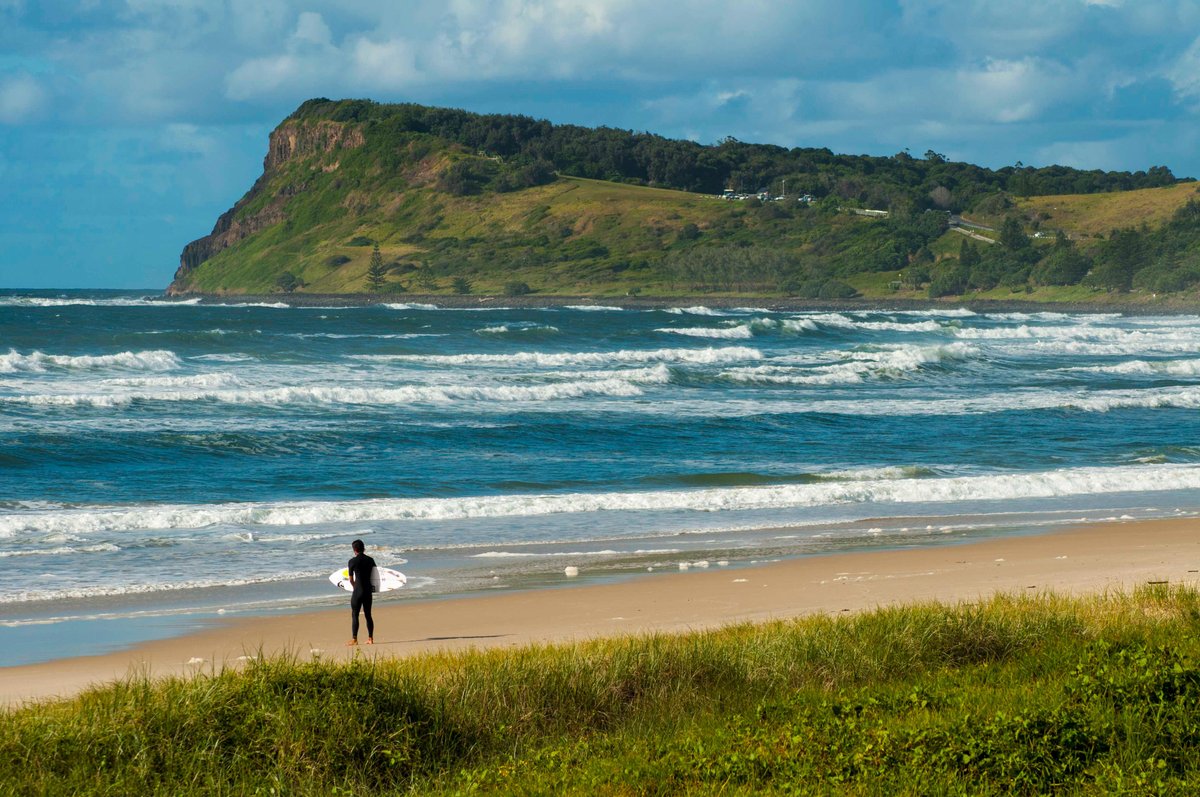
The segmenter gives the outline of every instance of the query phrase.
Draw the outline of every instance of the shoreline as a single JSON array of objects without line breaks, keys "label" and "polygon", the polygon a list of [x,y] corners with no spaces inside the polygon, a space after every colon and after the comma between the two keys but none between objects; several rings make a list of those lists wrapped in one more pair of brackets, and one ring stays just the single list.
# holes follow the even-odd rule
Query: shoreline
[{"label": "shoreline", "polygon": [[867,551],[798,557],[754,566],[639,575],[615,582],[554,587],[554,600],[546,600],[548,588],[499,592],[421,601],[379,602],[376,607],[377,645],[347,648],[348,620],[345,608],[219,620],[203,630],[140,644],[117,652],[0,668],[0,704],[11,706],[74,695],[93,685],[117,681],[132,674],[162,677],[220,670],[256,654],[347,661],[357,655],[396,659],[426,653],[487,649],[703,630],[734,624],[866,611],[881,607],[928,602],[957,603],[999,594],[1096,594],[1111,590],[1127,591],[1144,584],[1197,585],[1200,581],[1200,520],[1186,518],[1089,524],[1045,533],[1014,535],[944,546]]},{"label": "shoreline", "polygon": [[1017,300],[973,299],[942,300],[909,298],[868,298],[840,300],[756,297],[703,296],[665,297],[639,296],[539,295],[529,294],[518,296],[434,294],[237,294],[163,294],[154,300],[167,303],[199,300],[201,304],[248,304],[283,303],[295,307],[364,307],[385,304],[430,304],[447,309],[534,309],[584,305],[614,307],[629,310],[650,310],[702,306],[720,309],[752,307],[774,312],[835,311],[909,311],[965,309],[981,313],[1011,312],[1114,313],[1142,316],[1192,314],[1200,313],[1200,303],[1165,299],[1148,302],[1043,302]]}]

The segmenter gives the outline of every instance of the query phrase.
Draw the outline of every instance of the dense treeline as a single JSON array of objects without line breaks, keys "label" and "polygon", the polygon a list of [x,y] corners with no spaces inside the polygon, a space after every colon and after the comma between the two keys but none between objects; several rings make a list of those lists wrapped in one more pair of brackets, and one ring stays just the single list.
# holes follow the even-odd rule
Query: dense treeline
[{"label": "dense treeline", "polygon": [[[839,155],[826,148],[793,148],[740,142],[730,137],[713,146],[606,127],[593,128],[555,124],[525,116],[505,114],[482,115],[460,110],[408,104],[385,105],[366,100],[313,99],[302,104],[289,118],[297,120],[320,119],[367,124],[374,139],[424,132],[488,155],[514,161],[530,171],[498,188],[537,184],[546,178],[549,167],[563,174],[717,194],[727,189],[752,193],[762,189],[780,193],[785,183],[788,194],[809,194],[818,198],[833,196],[845,203],[896,210],[942,209],[957,212],[973,208],[980,200],[1001,191],[1020,196],[1092,193],[1165,186],[1178,182],[1167,166],[1155,166],[1139,172],[1084,171],[1060,166],[1034,168],[1019,164],[995,170],[951,161],[931,150],[919,159],[903,151],[893,156]],[[463,182],[467,191],[488,181],[468,174]]]},{"label": "dense treeline", "polygon": [[1200,283],[1200,203],[1194,199],[1178,210],[1167,224],[1154,232],[1145,227],[1118,229],[1084,253],[1060,231],[1050,246],[1038,246],[1026,235],[1019,220],[1013,215],[1004,220],[996,246],[980,245],[964,239],[957,258],[947,258],[935,264],[928,250],[917,250],[904,281],[916,286],[928,284],[931,297],[961,294],[969,290],[985,291],[1003,285],[1015,290],[1082,284],[1111,291],[1125,292],[1135,288],[1155,293],[1183,291]]}]

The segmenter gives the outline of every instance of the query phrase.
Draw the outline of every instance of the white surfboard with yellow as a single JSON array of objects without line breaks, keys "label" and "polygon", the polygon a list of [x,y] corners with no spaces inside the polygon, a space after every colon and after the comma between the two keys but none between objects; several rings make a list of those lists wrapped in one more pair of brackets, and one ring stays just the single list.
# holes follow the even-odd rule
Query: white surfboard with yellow
[{"label": "white surfboard with yellow", "polygon": [[[371,572],[371,593],[379,593],[391,591],[404,586],[408,578],[401,572],[392,569],[377,566]],[[348,568],[343,568],[334,572],[329,575],[329,581],[334,585],[348,592],[353,592],[353,586],[350,581]]]}]

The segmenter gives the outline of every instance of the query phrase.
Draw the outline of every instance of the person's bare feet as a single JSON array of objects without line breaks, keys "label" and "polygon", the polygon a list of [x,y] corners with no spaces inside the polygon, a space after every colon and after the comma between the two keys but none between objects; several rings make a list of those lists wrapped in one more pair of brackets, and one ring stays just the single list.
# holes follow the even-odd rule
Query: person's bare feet
[{"label": "person's bare feet", "polygon": [[354,646],[358,645],[358,643],[356,639],[352,639],[345,644],[348,646]]},{"label": "person's bare feet", "polygon": [[371,645],[375,644],[374,643],[373,637],[369,637],[366,643],[366,644]]}]

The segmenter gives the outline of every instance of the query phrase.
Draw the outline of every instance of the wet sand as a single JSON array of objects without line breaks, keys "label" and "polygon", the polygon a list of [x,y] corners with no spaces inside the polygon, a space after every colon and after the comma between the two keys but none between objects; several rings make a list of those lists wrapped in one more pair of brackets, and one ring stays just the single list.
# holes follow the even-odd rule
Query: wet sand
[{"label": "wet sand", "polygon": [[231,620],[185,636],[151,642],[124,651],[0,669],[0,702],[10,705],[76,694],[89,686],[140,673],[158,677],[237,666],[244,656],[285,654],[339,661],[358,655],[401,657],[432,651],[453,651],[716,628],[727,624],[861,611],[883,606],[934,601],[954,604],[1002,593],[1083,594],[1132,589],[1150,583],[1196,586],[1200,581],[1200,519],[1103,523],[1032,536],[1015,536],[949,546],[806,557],[749,567],[715,567],[634,577],[618,583],[586,584],[565,579],[563,588],[488,593],[449,599],[375,603],[376,645],[348,649],[349,608]]}]

